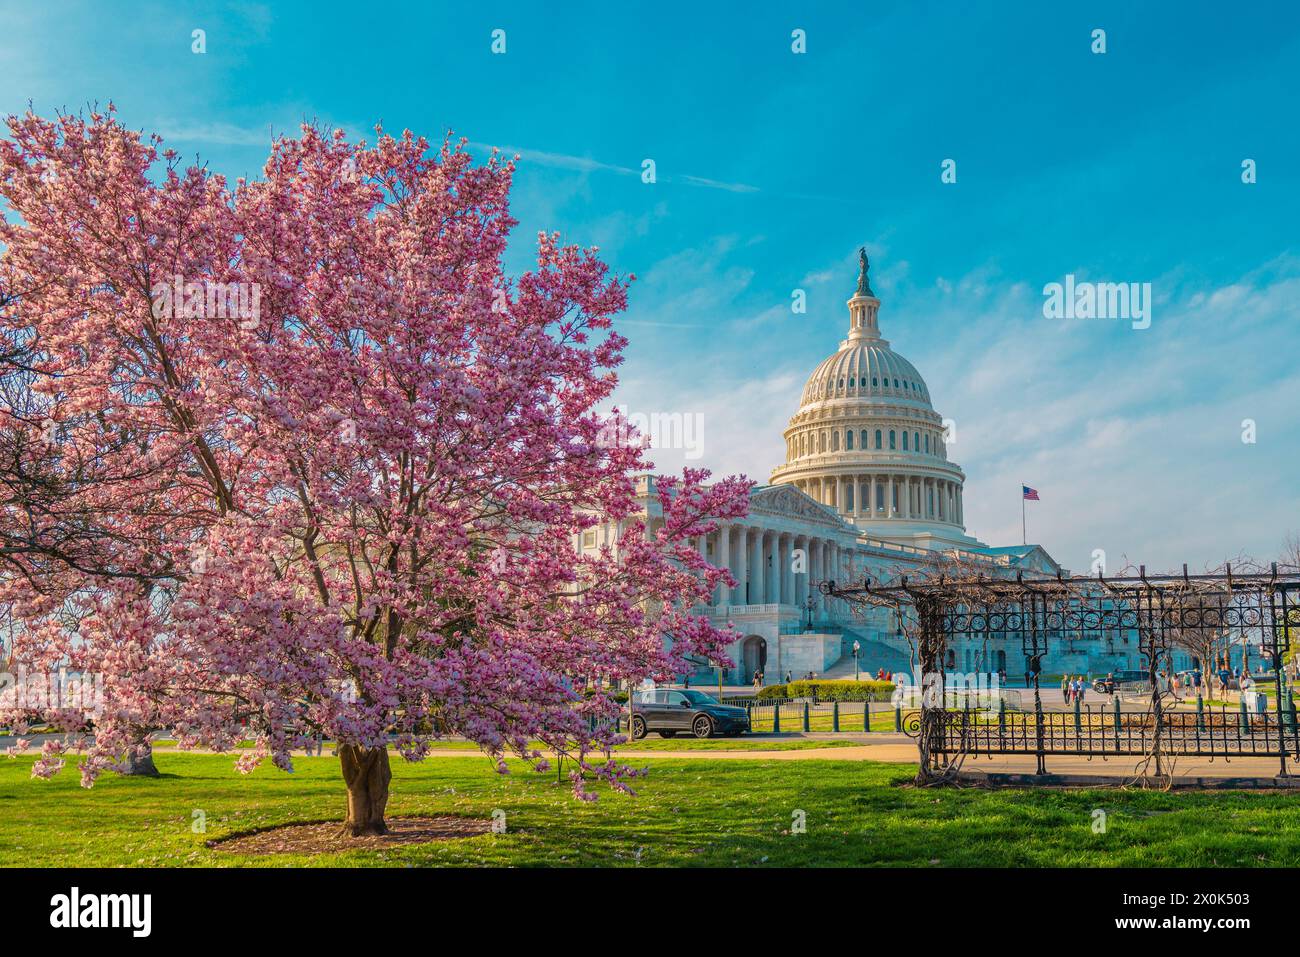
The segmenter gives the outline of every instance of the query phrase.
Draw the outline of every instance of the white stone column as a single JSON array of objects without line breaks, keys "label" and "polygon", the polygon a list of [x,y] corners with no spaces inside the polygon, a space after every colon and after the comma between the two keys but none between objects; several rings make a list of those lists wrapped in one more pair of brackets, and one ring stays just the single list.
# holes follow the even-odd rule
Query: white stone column
[{"label": "white stone column", "polygon": [[777,575],[776,579],[780,586],[776,593],[776,601],[788,606],[790,602],[790,543],[789,536],[783,532],[776,537],[776,559]]},{"label": "white stone column", "polygon": [[780,562],[777,532],[767,531],[764,535],[764,551],[765,557],[764,564],[766,581],[765,586],[765,597],[767,602],[776,604],[781,602],[780,577]]},{"label": "white stone column", "polygon": [[735,575],[737,582],[734,594],[733,604],[740,605],[750,604],[748,594],[749,550],[748,540],[751,531],[748,527],[742,526],[737,529],[738,535],[736,543],[736,570]]},{"label": "white stone column", "polygon": [[[827,577],[835,581],[837,587],[844,587],[843,575],[840,568],[841,554],[839,544],[831,541],[830,548],[830,564]],[[832,598],[828,600],[828,612],[834,615],[839,615],[839,601]]]},{"label": "white stone column", "polygon": [[756,528],[752,530],[753,539],[750,552],[750,604],[763,604],[766,567],[763,554],[763,547],[764,529]]},{"label": "white stone column", "polygon": [[[722,524],[717,531],[718,556],[716,564],[721,567],[730,570],[730,525]],[[718,587],[718,596],[714,606],[720,609],[726,609],[730,603],[730,587],[723,581]]]},{"label": "white stone column", "polygon": [[894,502],[894,477],[891,473],[886,479],[885,517],[894,517],[895,513]]},{"label": "white stone column", "polygon": [[[804,572],[790,572],[790,595],[793,599],[792,604],[802,606],[803,598],[803,583],[808,580]],[[795,536],[790,537],[790,564],[794,565],[794,554],[798,550],[803,549],[803,558],[807,559],[807,541],[800,533]]]},{"label": "white stone column", "polygon": [[824,542],[817,537],[809,541],[809,551],[810,559],[808,580],[807,578],[808,596],[814,600],[814,618],[820,617],[823,607],[820,593],[817,586],[824,576],[823,562],[824,552]]},{"label": "white stone column", "polygon": [[[829,581],[832,576],[833,544],[827,540],[822,541],[822,568],[818,580]],[[823,614],[829,614],[830,599],[819,593],[819,603]]]}]

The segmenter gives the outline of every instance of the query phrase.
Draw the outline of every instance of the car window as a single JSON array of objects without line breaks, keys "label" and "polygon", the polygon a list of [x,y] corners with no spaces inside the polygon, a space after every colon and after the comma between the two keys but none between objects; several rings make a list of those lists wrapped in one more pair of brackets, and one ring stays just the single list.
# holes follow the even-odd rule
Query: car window
[{"label": "car window", "polygon": [[663,691],[656,691],[654,702],[657,705],[666,705],[669,701],[669,692]]},{"label": "car window", "polygon": [[635,705],[646,705],[654,703],[654,692],[635,692],[633,700]]},{"label": "car window", "polygon": [[686,696],[680,692],[668,692],[668,703],[674,706],[679,706],[688,703]]}]

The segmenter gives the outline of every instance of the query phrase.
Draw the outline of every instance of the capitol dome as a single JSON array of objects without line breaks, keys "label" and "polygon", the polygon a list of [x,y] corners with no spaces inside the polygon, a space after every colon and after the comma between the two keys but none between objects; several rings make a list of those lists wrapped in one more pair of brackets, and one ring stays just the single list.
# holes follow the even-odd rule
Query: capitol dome
[{"label": "capitol dome", "polygon": [[820,363],[809,378],[802,394],[801,405],[836,396],[851,398],[870,396],[890,397],[906,401],[915,401],[929,408],[929,394],[923,378],[909,361],[889,348],[889,343],[878,338],[868,341],[845,340],[838,351]]},{"label": "capitol dome", "polygon": [[848,332],[837,351],[819,363],[807,380],[799,405],[784,434],[787,448],[786,461],[772,471],[772,484],[792,484],[874,537],[934,548],[973,541],[964,534],[962,495],[964,472],[947,458],[947,424],[933,408],[928,386],[914,365],[896,352],[880,334],[878,320],[880,301],[870,289],[867,256],[863,251],[856,293],[847,302],[850,321]]}]

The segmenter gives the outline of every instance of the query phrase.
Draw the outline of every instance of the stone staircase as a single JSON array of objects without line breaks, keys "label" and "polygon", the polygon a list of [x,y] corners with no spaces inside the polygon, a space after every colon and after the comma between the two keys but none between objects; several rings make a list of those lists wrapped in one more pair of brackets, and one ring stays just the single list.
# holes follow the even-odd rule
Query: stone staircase
[{"label": "stone staircase", "polygon": [[852,652],[852,645],[855,640],[860,642],[862,649],[859,677],[864,679],[873,675],[882,665],[892,670],[897,669],[910,670],[905,651],[894,651],[886,657],[882,656],[882,646],[880,641],[869,638],[865,633],[845,626],[842,630],[841,657],[818,677],[828,680],[853,680],[855,668]]}]

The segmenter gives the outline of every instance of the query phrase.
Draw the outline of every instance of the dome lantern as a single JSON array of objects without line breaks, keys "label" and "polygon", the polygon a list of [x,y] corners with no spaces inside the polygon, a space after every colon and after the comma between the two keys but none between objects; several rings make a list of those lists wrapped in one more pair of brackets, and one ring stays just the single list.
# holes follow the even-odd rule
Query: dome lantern
[{"label": "dome lantern", "polygon": [[878,324],[878,312],[880,301],[871,289],[868,276],[869,259],[863,246],[859,251],[860,272],[855,293],[848,301],[850,316],[849,340],[869,339],[880,340]]}]

